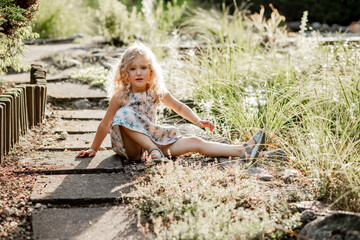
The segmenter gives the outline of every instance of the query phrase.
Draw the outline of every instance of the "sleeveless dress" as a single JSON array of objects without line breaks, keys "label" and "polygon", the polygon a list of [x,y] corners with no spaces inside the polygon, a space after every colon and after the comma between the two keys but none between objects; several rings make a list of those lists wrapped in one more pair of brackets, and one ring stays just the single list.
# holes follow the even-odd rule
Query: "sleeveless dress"
[{"label": "sleeveless dress", "polygon": [[128,156],[121,136],[120,125],[129,129],[146,135],[158,146],[171,144],[178,140],[181,136],[179,132],[175,127],[156,125],[156,111],[158,103],[151,95],[146,92],[132,93],[131,91],[129,99],[116,113],[110,125],[110,133],[112,148],[117,154],[128,159]]}]

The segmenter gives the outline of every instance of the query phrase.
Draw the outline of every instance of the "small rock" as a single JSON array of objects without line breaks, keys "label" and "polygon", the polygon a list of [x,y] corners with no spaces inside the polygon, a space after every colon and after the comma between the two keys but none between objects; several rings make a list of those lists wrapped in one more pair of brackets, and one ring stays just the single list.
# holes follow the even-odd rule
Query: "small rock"
[{"label": "small rock", "polygon": [[314,212],[309,210],[304,210],[306,211],[302,212],[301,219],[301,221],[304,225],[316,219],[317,217]]},{"label": "small rock", "polygon": [[14,228],[18,225],[17,222],[13,221],[10,223],[10,227]]},{"label": "small rock", "polygon": [[286,169],[285,171],[281,173],[281,179],[286,183],[290,183],[294,181],[300,174],[299,171],[292,169]]},{"label": "small rock", "polygon": [[19,204],[20,207],[24,207],[26,205],[25,201],[20,201]]},{"label": "small rock", "polygon": [[298,239],[308,239],[325,240],[332,239],[355,240],[360,240],[360,214],[348,213],[341,213],[335,213],[331,215],[324,218],[319,218],[307,224],[300,232]]},{"label": "small rock", "polygon": [[320,30],[322,26],[322,24],[318,22],[315,22],[311,24],[312,29],[315,30]]},{"label": "small rock", "polygon": [[21,216],[20,215],[20,213],[18,209],[15,209],[14,211],[14,215],[17,217]]},{"label": "small rock", "polygon": [[83,64],[79,61],[75,59],[69,58],[65,58],[67,59],[62,59],[57,61],[55,64],[58,68],[63,69],[65,69],[75,67],[81,67],[82,65]]},{"label": "small rock", "polygon": [[38,209],[39,209],[43,207],[44,206],[40,203],[36,203],[35,207],[33,208]]},{"label": "small rock", "polygon": [[90,109],[92,107],[88,99],[80,99],[82,100],[78,100],[73,103],[74,107],[77,109]]},{"label": "small rock", "polygon": [[144,171],[148,168],[143,164],[138,164],[137,166],[136,164],[137,170],[138,171]]},{"label": "small rock", "polygon": [[258,176],[259,180],[265,181],[269,181],[273,179],[274,178],[271,174],[267,174],[266,173],[262,174],[259,174]]},{"label": "small rock", "polygon": [[14,211],[11,209],[7,207],[5,207],[2,211],[3,214],[7,217],[9,217],[14,214]]},{"label": "small rock", "polygon": [[291,204],[297,208],[299,212],[302,212],[306,210],[322,210],[326,209],[327,206],[324,204],[318,201],[304,201]]},{"label": "small rock", "polygon": [[58,137],[57,136],[57,140],[66,140],[68,137],[68,133],[66,131],[62,131]]},{"label": "small rock", "polygon": [[267,151],[265,151],[261,152],[259,157],[265,160],[270,161],[286,161],[288,158],[286,154],[283,150],[279,149],[275,149],[277,150]]}]

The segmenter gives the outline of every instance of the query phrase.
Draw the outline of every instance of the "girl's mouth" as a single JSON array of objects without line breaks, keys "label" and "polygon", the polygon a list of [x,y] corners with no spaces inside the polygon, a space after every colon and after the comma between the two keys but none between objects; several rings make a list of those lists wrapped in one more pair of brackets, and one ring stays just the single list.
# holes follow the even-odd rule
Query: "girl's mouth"
[{"label": "girl's mouth", "polygon": [[141,78],[137,78],[134,80],[139,81],[144,80]]}]

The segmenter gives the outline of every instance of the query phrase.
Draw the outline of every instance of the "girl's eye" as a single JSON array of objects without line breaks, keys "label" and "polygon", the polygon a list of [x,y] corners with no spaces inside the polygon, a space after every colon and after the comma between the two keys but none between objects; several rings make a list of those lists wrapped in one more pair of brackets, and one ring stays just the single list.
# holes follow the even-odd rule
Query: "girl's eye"
[{"label": "girl's eye", "polygon": [[131,71],[134,71],[136,69],[134,68],[130,68]]},{"label": "girl's eye", "polygon": [[144,70],[148,68],[144,66],[143,68],[142,66],[142,70]]}]

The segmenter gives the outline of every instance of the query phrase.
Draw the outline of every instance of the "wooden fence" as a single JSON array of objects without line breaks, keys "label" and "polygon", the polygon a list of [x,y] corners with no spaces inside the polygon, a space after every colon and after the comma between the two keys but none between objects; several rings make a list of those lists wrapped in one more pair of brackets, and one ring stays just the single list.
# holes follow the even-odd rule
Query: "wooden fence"
[{"label": "wooden fence", "polygon": [[6,91],[0,96],[0,164],[2,161],[4,156],[7,155],[12,148],[27,131],[30,128],[41,123],[44,116],[47,97],[46,76],[46,72],[42,69],[41,65],[32,65],[30,75],[30,83],[28,84],[17,85],[13,88]]}]

